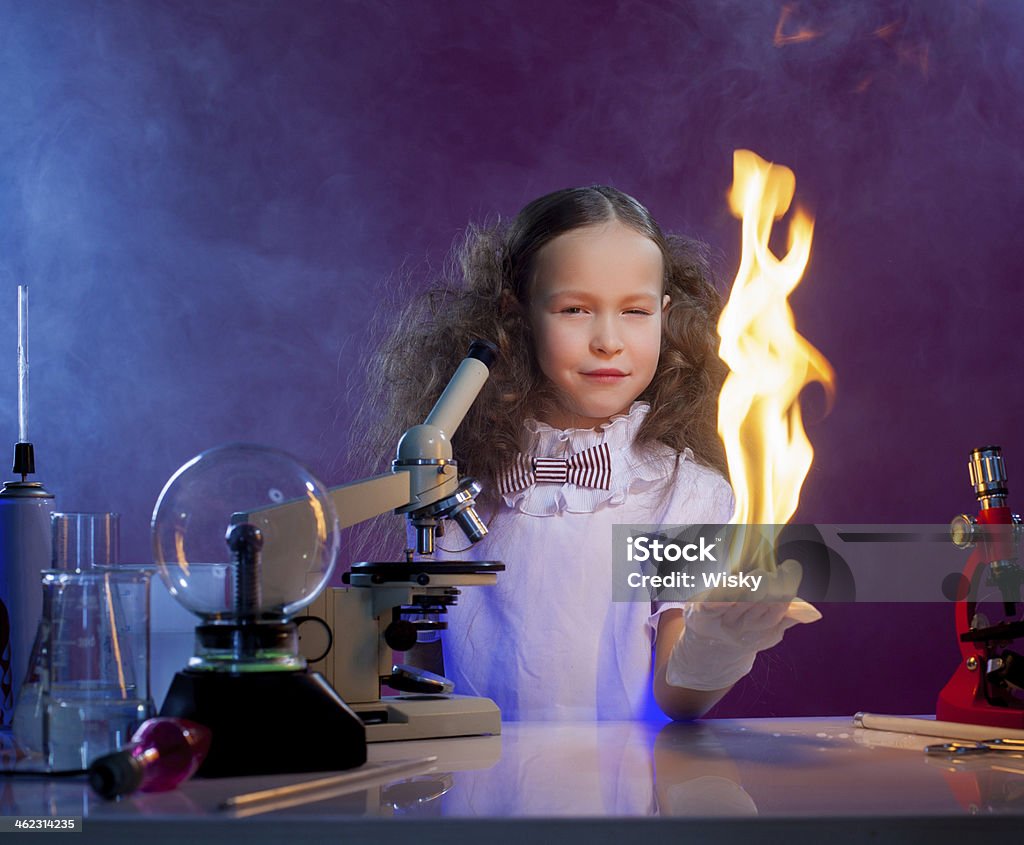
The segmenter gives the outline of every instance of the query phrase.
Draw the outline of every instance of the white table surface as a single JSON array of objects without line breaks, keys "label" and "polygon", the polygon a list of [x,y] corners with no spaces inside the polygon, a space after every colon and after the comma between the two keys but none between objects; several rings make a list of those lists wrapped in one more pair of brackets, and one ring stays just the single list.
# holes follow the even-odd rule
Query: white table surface
[{"label": "white table surface", "polygon": [[301,806],[237,818],[217,807],[228,796],[323,775],[194,780],[169,793],[139,794],[111,803],[96,798],[83,780],[0,780],[0,816],[84,816],[84,834],[70,834],[73,842],[244,842],[411,842],[594,842],[694,842],[710,836],[714,841],[845,842],[960,842],[965,835],[1009,833],[1024,828],[1024,759],[989,756],[955,762],[924,756],[925,739],[853,728],[851,718],[714,720],[688,724],[644,722],[556,723],[505,723],[501,736],[370,745],[371,763],[437,755],[433,770]]}]

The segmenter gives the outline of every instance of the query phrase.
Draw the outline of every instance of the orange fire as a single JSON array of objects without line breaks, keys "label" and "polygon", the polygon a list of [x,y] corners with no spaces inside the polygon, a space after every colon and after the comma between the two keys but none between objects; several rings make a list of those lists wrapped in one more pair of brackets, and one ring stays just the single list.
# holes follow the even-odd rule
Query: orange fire
[{"label": "orange fire", "polygon": [[[800,281],[810,255],[814,221],[797,208],[788,231],[788,253],[780,259],[768,248],[773,223],[787,213],[796,190],[793,170],[766,162],[748,149],[734,152],[734,182],[728,195],[731,211],[742,220],[742,249],[739,269],[718,325],[721,340],[720,355],[730,370],[719,398],[718,431],[725,445],[730,476],[737,500],[733,524],[778,525],[788,522],[797,508],[800,492],[813,458],[813,450],[803,428],[799,398],[802,388],[813,381],[821,383],[831,401],[834,373],[827,359],[796,331],[794,316],[787,299]],[[773,570],[771,561],[758,561],[756,565]],[[748,557],[743,568],[753,563]]]},{"label": "orange fire", "polygon": [[809,41],[820,37],[821,32],[805,27],[798,27],[795,32],[786,32],[785,30],[790,18],[796,10],[796,3],[786,3],[782,6],[773,38],[774,46],[779,47]]}]

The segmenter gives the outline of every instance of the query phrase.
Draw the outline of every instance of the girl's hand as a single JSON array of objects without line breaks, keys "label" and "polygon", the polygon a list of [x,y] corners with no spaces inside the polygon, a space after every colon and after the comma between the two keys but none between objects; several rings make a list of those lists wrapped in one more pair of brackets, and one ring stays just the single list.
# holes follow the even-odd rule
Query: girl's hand
[{"label": "girl's hand", "polygon": [[703,600],[689,603],[683,611],[684,628],[670,655],[666,669],[666,680],[669,685],[696,690],[720,690],[729,687],[750,671],[757,653],[780,643],[786,630],[796,624],[817,621],[822,616],[813,606],[795,596],[803,573],[798,561],[787,560],[773,573],[759,573],[763,578],[756,599],[747,591],[741,601],[735,591],[714,590],[703,595]]}]

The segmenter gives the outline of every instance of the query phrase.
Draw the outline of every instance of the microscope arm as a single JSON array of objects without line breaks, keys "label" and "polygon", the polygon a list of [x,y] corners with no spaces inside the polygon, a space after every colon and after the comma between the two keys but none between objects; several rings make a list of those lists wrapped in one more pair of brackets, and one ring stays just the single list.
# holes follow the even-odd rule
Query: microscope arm
[{"label": "microscope arm", "polygon": [[[410,501],[410,473],[403,471],[393,471],[369,478],[329,488],[338,518],[338,528],[346,528],[404,505]],[[310,501],[307,497],[267,507],[233,514],[231,520],[232,525],[249,522],[274,535],[300,531],[308,518]]]},{"label": "microscope arm", "polygon": [[393,471],[370,478],[329,488],[336,511],[340,528],[346,528],[408,504],[411,498],[410,486],[411,476],[408,471]]}]

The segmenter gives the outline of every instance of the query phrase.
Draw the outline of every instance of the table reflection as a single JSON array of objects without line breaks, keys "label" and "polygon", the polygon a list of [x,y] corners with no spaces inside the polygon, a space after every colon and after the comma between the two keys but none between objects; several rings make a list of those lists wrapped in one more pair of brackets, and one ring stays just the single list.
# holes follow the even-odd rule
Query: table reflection
[{"label": "table reflection", "polygon": [[[377,818],[667,817],[682,819],[943,817],[1024,813],[1024,759],[1002,755],[947,760],[923,755],[924,740],[855,729],[847,719],[722,720],[687,724],[643,722],[549,723],[509,723],[501,736],[375,744],[370,750],[373,763],[437,756],[434,768],[365,788],[348,787],[302,806],[266,809],[261,816],[274,819]],[[311,779],[310,774],[190,781],[171,793],[135,794],[110,803],[94,796],[84,779],[42,779],[0,778],[0,816],[81,816],[110,822],[165,818],[206,820],[231,818],[218,808],[227,797]]]}]

